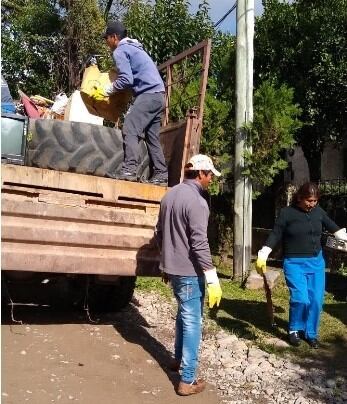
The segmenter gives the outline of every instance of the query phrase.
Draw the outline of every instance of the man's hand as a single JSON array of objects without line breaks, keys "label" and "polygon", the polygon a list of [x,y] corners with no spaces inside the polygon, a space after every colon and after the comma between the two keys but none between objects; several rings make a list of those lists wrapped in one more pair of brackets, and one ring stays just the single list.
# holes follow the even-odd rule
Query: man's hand
[{"label": "man's hand", "polygon": [[165,282],[163,283],[168,284],[169,280],[169,278],[168,274],[162,271],[161,274],[161,278],[162,282]]},{"label": "man's hand", "polygon": [[209,303],[209,308],[213,308],[216,305],[218,308],[222,297],[222,290],[220,286],[219,280],[217,275],[216,268],[212,268],[214,269],[204,271],[205,278],[206,280],[208,293]]},{"label": "man's hand", "polygon": [[114,87],[112,83],[109,85],[104,86],[103,90],[105,95],[108,97],[112,95],[116,92]]},{"label": "man's hand", "polygon": [[103,91],[103,88],[101,87],[94,87],[90,95],[93,99],[97,101],[101,101],[105,100],[106,97]]},{"label": "man's hand", "polygon": [[266,273],[266,262],[269,255],[272,250],[270,247],[264,246],[263,246],[261,250],[258,251],[258,255],[256,263],[256,269],[259,275],[262,275]]},{"label": "man's hand", "polygon": [[94,87],[92,94],[91,92],[91,97],[97,101],[103,101],[111,95],[115,93],[115,92],[114,88],[112,84],[108,85],[103,87],[99,86],[98,87]]},{"label": "man's hand", "polygon": [[343,228],[334,233],[335,238],[338,240],[347,241],[347,237],[346,228]]}]

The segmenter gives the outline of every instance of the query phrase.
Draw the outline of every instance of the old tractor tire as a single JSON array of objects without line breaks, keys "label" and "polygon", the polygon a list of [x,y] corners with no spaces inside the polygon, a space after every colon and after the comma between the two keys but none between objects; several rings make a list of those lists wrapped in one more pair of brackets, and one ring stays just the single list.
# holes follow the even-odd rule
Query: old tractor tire
[{"label": "old tractor tire", "polygon": [[131,300],[134,292],[136,280],[136,276],[122,276],[116,284],[107,284],[99,283],[96,281],[91,281],[88,288],[88,305],[91,312],[101,313],[116,312],[127,306]]},{"label": "old tractor tire", "polygon": [[[122,133],[119,129],[85,123],[43,119],[30,120],[27,160],[26,165],[60,171],[64,171],[101,176],[105,176],[106,173],[115,173],[119,172],[124,157]],[[145,142],[141,140],[140,145],[138,177],[148,177],[149,171],[149,158],[147,148]]]}]

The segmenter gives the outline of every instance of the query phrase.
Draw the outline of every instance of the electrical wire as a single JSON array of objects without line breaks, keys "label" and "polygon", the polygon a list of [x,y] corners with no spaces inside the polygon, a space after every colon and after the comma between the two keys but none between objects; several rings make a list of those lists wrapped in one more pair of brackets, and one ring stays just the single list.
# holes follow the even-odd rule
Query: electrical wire
[{"label": "electrical wire", "polygon": [[219,20],[214,24],[214,28],[215,28],[223,22],[231,13],[237,6],[237,2],[235,2],[231,9],[229,9],[225,15]]}]

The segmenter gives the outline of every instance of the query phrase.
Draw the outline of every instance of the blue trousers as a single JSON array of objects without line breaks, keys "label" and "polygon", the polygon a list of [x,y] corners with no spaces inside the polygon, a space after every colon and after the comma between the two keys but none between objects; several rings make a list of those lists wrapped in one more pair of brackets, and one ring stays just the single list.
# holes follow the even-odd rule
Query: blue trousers
[{"label": "blue trousers", "polygon": [[170,282],[175,296],[178,303],[178,309],[176,319],[175,342],[175,359],[181,362],[181,380],[185,383],[192,383],[196,377],[196,371],[198,364],[198,359],[199,347],[201,339],[202,325],[203,306],[205,291],[205,281],[204,277],[192,276],[187,276],[169,275]]},{"label": "blue trousers", "polygon": [[325,287],[325,263],[321,251],[316,257],[304,258],[284,258],[284,275],[290,294],[289,323],[289,331],[304,331],[305,337],[310,339],[317,338],[322,307],[323,303]]}]

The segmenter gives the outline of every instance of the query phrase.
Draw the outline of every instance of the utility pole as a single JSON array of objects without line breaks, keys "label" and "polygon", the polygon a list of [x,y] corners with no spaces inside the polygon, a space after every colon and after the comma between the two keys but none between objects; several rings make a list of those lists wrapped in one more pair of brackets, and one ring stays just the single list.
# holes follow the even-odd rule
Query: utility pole
[{"label": "utility pole", "polygon": [[244,152],[246,149],[246,139],[247,133],[243,128],[245,124],[253,121],[253,49],[254,27],[254,0],[237,0],[237,7],[236,48],[236,123],[235,146],[234,183],[234,240],[233,263],[233,278],[243,280],[249,269],[251,258],[252,226],[252,185],[250,179],[242,174],[244,167]]}]

